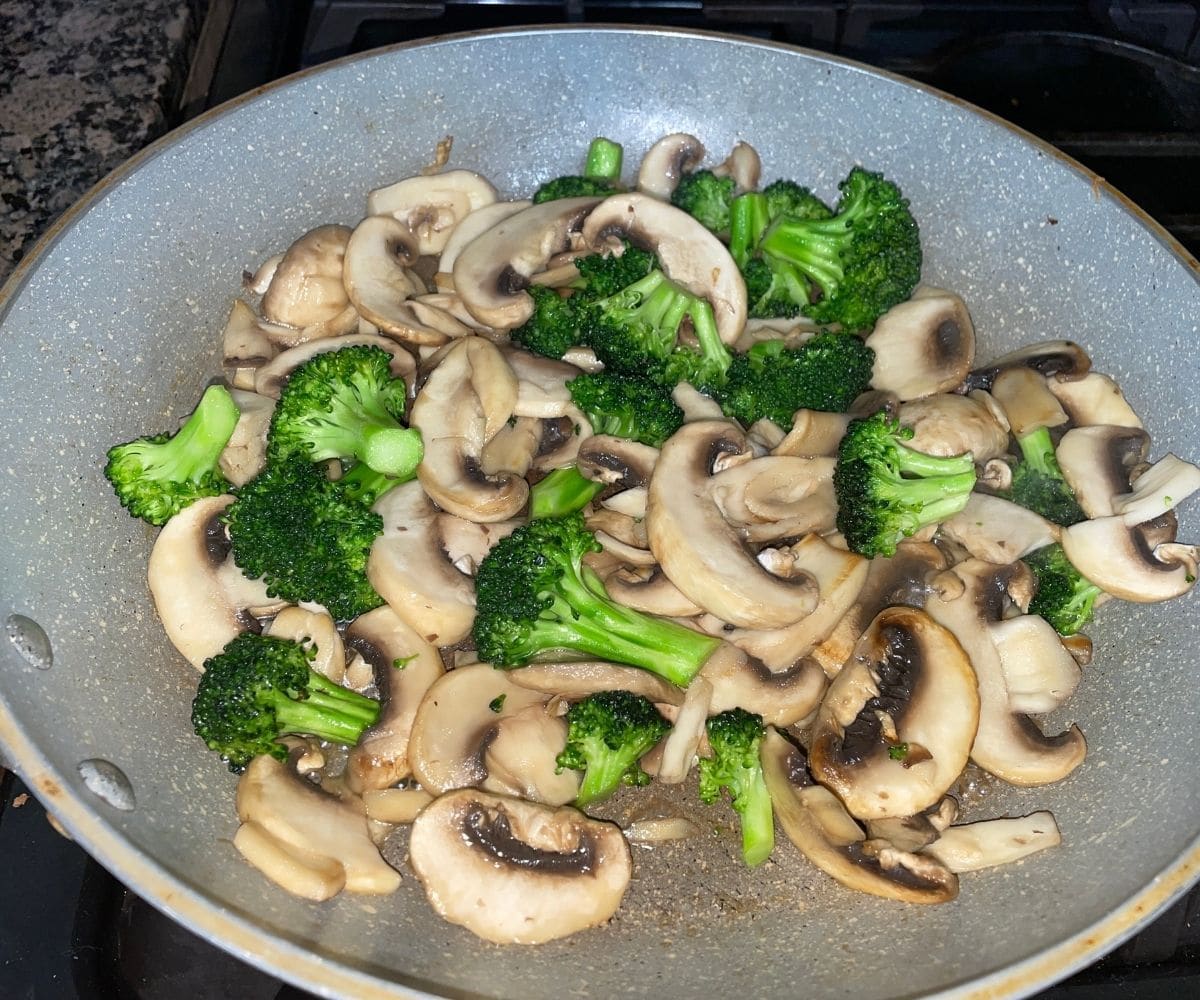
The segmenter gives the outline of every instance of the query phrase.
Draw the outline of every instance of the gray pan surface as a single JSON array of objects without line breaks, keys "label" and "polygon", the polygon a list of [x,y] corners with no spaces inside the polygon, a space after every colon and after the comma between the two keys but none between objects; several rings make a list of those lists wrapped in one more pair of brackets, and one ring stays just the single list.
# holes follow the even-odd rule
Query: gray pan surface
[{"label": "gray pan surface", "polygon": [[[1060,787],[977,795],[974,817],[1053,809],[1065,836],[1063,847],[1007,868],[964,877],[960,900],[938,908],[909,908],[841,890],[781,847],[777,862],[744,879],[728,837],[636,855],[637,879],[613,925],[537,949],[496,949],[433,917],[411,872],[392,898],[342,896],[319,906],[292,899],[247,867],[232,848],[234,780],[191,734],[187,715],[196,677],[161,634],[143,580],[153,533],[119,509],[100,473],[108,445],[175,424],[219,369],[218,338],[242,273],[320,222],[357,222],[368,190],[425,166],[438,140],[453,135],[452,166],[481,170],[511,195],[575,168],[590,137],[602,133],[625,143],[630,164],[664,132],[695,132],[718,160],[740,138],[759,148],[769,178],[792,175],[829,197],[852,162],[887,171],[906,190],[923,230],[926,281],[958,290],[973,311],[983,360],[1017,344],[1053,337],[1077,338],[1120,383],[1154,435],[1154,452],[1200,457],[1197,393],[1197,266],[1156,226],[1095,177],[1005,124],[931,92],[850,63],[751,41],[669,31],[533,30],[437,40],[339,63],[238,101],[163,140],[94,190],[11,279],[3,301],[0,373],[6,428],[0,485],[4,547],[0,602],[13,641],[0,643],[0,744],[38,795],[93,854],[142,895],[232,952],[321,994],[376,997],[418,994],[541,997],[626,994],[844,997],[1016,997],[1069,973],[1134,931],[1196,877],[1200,823],[1196,602],[1104,608],[1094,629],[1096,660],[1059,722],[1079,721],[1089,740],[1089,760]],[[48,636],[54,663],[44,668],[33,622]],[[110,761],[127,777],[131,798],[107,771],[89,761]],[[1182,540],[1198,535],[1195,513],[1184,511]]]}]

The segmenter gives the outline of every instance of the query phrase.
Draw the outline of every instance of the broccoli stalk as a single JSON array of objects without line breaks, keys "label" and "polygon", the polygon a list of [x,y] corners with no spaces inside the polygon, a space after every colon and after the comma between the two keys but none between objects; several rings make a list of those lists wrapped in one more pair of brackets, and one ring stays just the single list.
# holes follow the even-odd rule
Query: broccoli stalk
[{"label": "broccoli stalk", "polygon": [[360,345],[317,354],[294,370],[285,385],[275,409],[268,436],[268,453],[272,461],[301,455],[313,463],[333,458],[356,460],[385,475],[401,478],[412,477],[424,451],[419,430],[403,427],[400,421],[404,414],[406,389],[405,380],[392,377],[388,352],[374,346]]},{"label": "broccoli stalk", "polygon": [[242,772],[253,757],[264,754],[286,760],[287,747],[278,741],[285,735],[307,735],[348,746],[356,745],[365,729],[377,720],[381,706],[376,701],[337,685],[309,666],[317,651],[290,640],[247,632],[237,635],[219,654],[206,660],[192,708],[192,726],[209,748],[221,754],[233,772]]},{"label": "broccoli stalk", "polygon": [[1080,632],[1091,619],[1096,599],[1104,592],[1085,578],[1067,558],[1060,544],[1052,544],[1027,555],[1023,560],[1037,578],[1037,590],[1029,606],[1029,613],[1040,615],[1053,626],[1060,635],[1069,636]]},{"label": "broccoli stalk", "polygon": [[532,200],[534,204],[566,198],[590,196],[605,197],[617,191],[623,159],[623,149],[621,145],[602,137],[595,137],[590,144],[585,162],[583,175],[568,175],[555,178],[542,184],[533,195]]},{"label": "broccoli stalk", "polygon": [[1017,437],[1022,457],[1013,470],[1010,498],[1018,504],[1061,526],[1069,526],[1087,518],[1080,507],[1070,486],[1064,478],[1056,458],[1053,442],[1048,428],[1042,427]]},{"label": "broccoli stalk", "polygon": [[964,509],[976,480],[971,453],[949,457],[930,456],[907,447],[901,442],[913,438],[912,428],[904,428],[881,411],[866,419],[851,421],[840,444],[833,479],[838,505],[837,525],[851,550],[868,557],[893,555],[898,542],[926,525],[936,523]]},{"label": "broccoli stalk", "polygon": [[649,783],[650,779],[637,762],[659,742],[671,727],[647,698],[624,691],[605,691],[590,695],[571,705],[567,713],[568,733],[566,746],[556,759],[557,768],[584,771],[584,776],[574,805],[581,809],[609,797],[622,784],[640,787]]},{"label": "broccoli stalk", "polygon": [[698,170],[681,177],[671,195],[671,203],[692,216],[713,233],[724,233],[730,230],[730,208],[734,198],[735,182],[732,177],[720,177],[709,170]]},{"label": "broccoli stalk", "polygon": [[605,484],[588,479],[581,474],[575,465],[551,471],[530,489],[530,517],[535,518],[558,517],[581,510],[604,489]]},{"label": "broccoli stalk", "polygon": [[228,390],[220,385],[213,385],[206,390],[196,408],[176,433],[145,436],[110,448],[104,472],[122,505],[133,515],[160,526],[185,507],[201,497],[221,495],[231,487],[217,466],[220,455],[233,433],[240,414]]},{"label": "broccoli stalk", "polygon": [[739,708],[734,708],[709,718],[706,725],[712,756],[699,758],[699,797],[707,804],[715,803],[723,787],[730,791],[733,808],[739,817],[743,841],[742,848],[743,859],[748,866],[757,866],[768,858],[774,847],[773,809],[763,774],[760,756],[760,745],[766,732],[762,717]]},{"label": "broccoli stalk", "polygon": [[589,656],[643,668],[679,686],[686,686],[721,641],[675,623],[643,615],[612,601],[596,573],[582,562],[585,555],[602,550],[579,513],[563,517],[536,519],[499,541],[482,561],[476,574],[477,611],[473,633],[480,660],[505,668],[522,666],[540,653],[553,650],[571,650]]}]

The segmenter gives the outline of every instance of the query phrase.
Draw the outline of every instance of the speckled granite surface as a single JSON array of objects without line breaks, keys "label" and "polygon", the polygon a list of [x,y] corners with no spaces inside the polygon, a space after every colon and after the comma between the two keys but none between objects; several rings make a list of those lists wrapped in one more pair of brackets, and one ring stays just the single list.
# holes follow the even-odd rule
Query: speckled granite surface
[{"label": "speckled granite surface", "polygon": [[0,0],[0,282],[4,279],[46,228],[104,175],[170,128],[172,112],[186,76],[191,52],[207,0]]}]

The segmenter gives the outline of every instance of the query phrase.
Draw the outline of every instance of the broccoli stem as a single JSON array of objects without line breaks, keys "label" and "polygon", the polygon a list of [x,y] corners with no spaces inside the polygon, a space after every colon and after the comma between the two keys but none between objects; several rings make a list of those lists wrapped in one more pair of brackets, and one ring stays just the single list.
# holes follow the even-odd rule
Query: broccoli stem
[{"label": "broccoli stem", "polygon": [[694,333],[700,345],[702,355],[706,362],[716,365],[722,376],[727,372],[732,360],[730,353],[720,336],[711,305],[705,300],[697,299],[692,302],[687,314],[691,319]]},{"label": "broccoli stem", "polygon": [[423,455],[423,445],[420,432],[414,428],[397,428],[393,426],[370,426],[364,430],[362,454],[357,457],[378,472],[392,476],[411,476]]},{"label": "broccoli stem", "polygon": [[1024,461],[1034,470],[1044,475],[1058,479],[1063,479],[1061,469],[1057,461],[1053,442],[1048,427],[1040,427],[1017,438]]},{"label": "broccoli stem", "polygon": [[601,745],[588,755],[588,764],[576,798],[572,803],[576,808],[583,809],[592,803],[608,798],[622,782],[631,764],[637,760],[628,760],[627,755],[606,747],[600,740]]},{"label": "broccoli stem", "polygon": [[880,490],[910,505],[921,507],[920,520],[921,526],[939,521],[960,511],[965,507],[976,480],[975,472],[971,471],[949,476],[939,475],[933,478],[901,479],[889,478],[881,483]]},{"label": "broccoli stem", "polygon": [[760,193],[746,193],[734,199],[730,211],[730,235],[729,248],[731,255],[740,269],[744,269],[768,223],[768,205],[766,196]]},{"label": "broccoli stem", "polygon": [[280,733],[301,733],[349,746],[357,743],[365,727],[371,725],[378,716],[379,704],[373,700],[336,684],[310,667],[305,690],[301,699],[294,699],[279,691],[272,692],[271,700]]},{"label": "broccoli stem", "polygon": [[565,468],[554,470],[532,487],[530,494],[530,513],[532,518],[555,517],[581,510],[604,488],[604,484],[587,479],[573,465]]},{"label": "broccoli stem", "polygon": [[923,477],[945,477],[952,476],[967,477],[973,485],[975,477],[973,455],[969,452],[955,456],[934,456],[915,450],[896,441],[894,446],[898,464],[901,472]]},{"label": "broccoli stem", "polygon": [[767,231],[759,245],[763,252],[780,258],[797,266],[829,295],[845,277],[841,255],[849,243],[849,233],[844,222],[839,222],[835,228],[827,222],[801,221],[780,217]]},{"label": "broccoli stem", "polygon": [[743,859],[748,866],[754,867],[764,862],[773,851],[775,838],[772,802],[763,777],[760,772],[741,792],[738,801],[742,834],[742,847]]},{"label": "broccoli stem", "polygon": [[620,177],[623,159],[623,146],[603,137],[596,137],[590,142],[584,169],[584,176],[591,179],[615,181]]},{"label": "broccoli stem", "polygon": [[209,472],[232,435],[241,414],[227,389],[222,384],[208,386],[196,408],[170,441],[165,444],[159,453],[164,477],[176,481],[193,480]]}]

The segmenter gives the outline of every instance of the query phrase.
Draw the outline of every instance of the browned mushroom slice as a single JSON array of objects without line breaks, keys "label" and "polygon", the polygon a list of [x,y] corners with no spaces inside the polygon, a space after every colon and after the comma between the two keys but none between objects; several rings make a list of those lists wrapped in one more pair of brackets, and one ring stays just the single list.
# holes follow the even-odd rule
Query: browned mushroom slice
[{"label": "browned mushroom slice", "polygon": [[816,457],[831,457],[836,455],[839,443],[845,433],[849,419],[847,415],[808,410],[798,410],[794,416],[791,430],[771,447],[771,454]]},{"label": "browned mushroom slice", "polygon": [[968,391],[979,389],[990,390],[997,375],[1004,370],[1019,367],[1030,368],[1044,376],[1081,377],[1091,369],[1091,360],[1078,344],[1065,340],[1053,340],[1026,346],[1004,355],[987,365],[972,370],[963,381],[962,389]]},{"label": "browned mushroom slice", "polygon": [[433,255],[441,252],[456,227],[474,211],[495,202],[496,190],[482,175],[460,169],[410,177],[370,192],[367,201],[368,216],[391,216],[411,233],[418,253],[422,255]]},{"label": "browned mushroom slice", "polygon": [[836,793],[851,814],[861,819],[911,816],[937,803],[957,779],[967,763],[979,718],[979,696],[970,662],[953,635],[920,610],[894,606],[878,614],[825,695],[813,729],[810,756],[814,777]]},{"label": "browned mushroom slice", "polygon": [[637,190],[661,200],[669,200],[682,176],[698,167],[705,155],[705,147],[699,139],[687,133],[672,133],[658,140],[643,157],[637,179]]},{"label": "browned mushroom slice", "polygon": [[416,817],[410,841],[410,861],[434,909],[448,921],[463,926],[483,939],[502,944],[539,944],[605,923],[617,911],[632,874],[629,847],[617,825],[591,819],[571,807],[554,808],[473,790],[461,790],[441,796]]},{"label": "browned mushroom slice", "polygon": [[[1154,603],[1169,600],[1187,593],[1195,585],[1200,552],[1196,546],[1167,541],[1154,542],[1140,526],[1130,527],[1123,516],[1117,515],[1086,520],[1063,530],[1061,543],[1066,556],[1085,578],[1109,594],[1135,603]],[[1150,520],[1145,526],[1154,526]]]},{"label": "browned mushroom slice", "polygon": [[1064,477],[1074,492],[1080,506],[1090,519],[1115,515],[1114,500],[1129,491],[1131,478],[1145,462],[1149,447],[1149,436],[1140,428],[1103,425],[1072,428],[1062,437],[1056,449],[1056,456]]},{"label": "browned mushroom slice", "polygon": [[601,661],[563,661],[531,664],[518,670],[510,671],[508,677],[518,686],[541,692],[547,696],[558,695],[574,700],[603,691],[626,691],[643,696],[658,704],[680,705],[685,695],[681,689],[642,669]]},{"label": "browned mushroom slice", "polygon": [[874,388],[895,393],[900,400],[910,400],[953,389],[961,384],[968,373],[974,360],[975,342],[973,323],[964,303],[957,295],[941,289],[924,286],[917,288],[911,299],[892,308],[881,316],[865,343],[876,352],[871,383]]},{"label": "browned mushroom slice", "polygon": [[786,836],[809,861],[845,887],[889,899],[926,904],[953,901],[958,892],[958,878],[933,858],[894,849],[865,851],[866,835],[830,790],[811,782],[803,752],[770,727],[760,749],[763,772],[775,815]]},{"label": "browned mushroom slice", "polygon": [[340,225],[324,225],[304,234],[291,245],[275,270],[260,306],[263,317],[270,322],[301,328],[331,320],[345,310],[350,303],[343,282],[343,261],[351,232],[348,227]]},{"label": "browned mushroom slice", "polygon": [[1055,376],[1048,379],[1048,387],[1066,410],[1074,427],[1105,425],[1141,428],[1143,423],[1126,400],[1121,390],[1114,380],[1105,374],[1092,371],[1081,377]]},{"label": "browned mushroom slice", "polygon": [[715,714],[737,707],[762,716],[769,725],[788,726],[809,718],[818,707],[826,688],[826,678],[819,666],[810,659],[801,660],[785,670],[773,672],[762,663],[731,644],[721,645],[706,661],[700,673],[714,688],[709,712]]},{"label": "browned mushroom slice", "polygon": [[925,454],[947,457],[970,453],[978,464],[1006,454],[1009,438],[1009,428],[1003,412],[989,394],[978,391],[967,396],[948,393],[941,393],[903,403],[898,414],[901,424],[913,430],[914,436],[906,445]]}]

